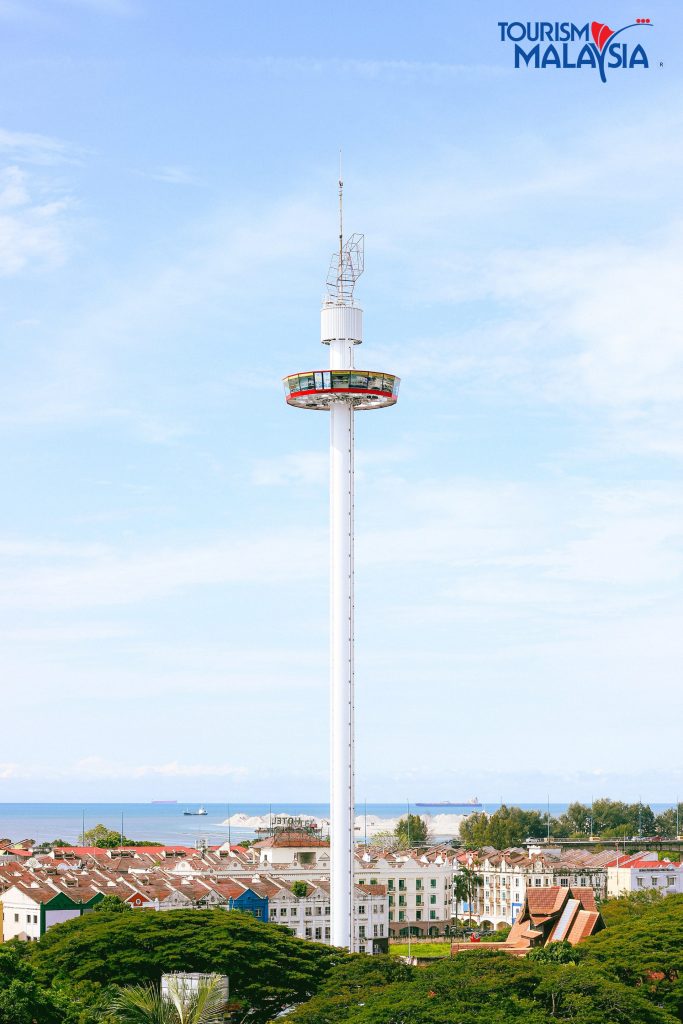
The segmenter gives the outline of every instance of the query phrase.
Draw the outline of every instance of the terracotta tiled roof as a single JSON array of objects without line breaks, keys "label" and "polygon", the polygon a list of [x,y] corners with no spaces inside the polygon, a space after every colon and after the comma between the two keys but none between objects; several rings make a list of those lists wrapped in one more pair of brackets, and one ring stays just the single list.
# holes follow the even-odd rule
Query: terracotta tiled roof
[{"label": "terracotta tiled roof", "polygon": [[321,839],[303,832],[292,831],[279,833],[253,844],[253,849],[282,848],[312,848],[325,847],[329,848],[329,840]]}]

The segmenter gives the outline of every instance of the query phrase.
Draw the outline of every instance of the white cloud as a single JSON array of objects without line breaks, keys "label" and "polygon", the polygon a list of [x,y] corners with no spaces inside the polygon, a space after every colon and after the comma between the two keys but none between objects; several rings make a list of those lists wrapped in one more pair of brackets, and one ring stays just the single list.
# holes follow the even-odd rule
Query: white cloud
[{"label": "white cloud", "polygon": [[74,162],[77,158],[78,152],[74,146],[56,138],[37,133],[14,131],[0,128],[0,152],[5,151],[13,160],[41,165],[50,165],[68,162]]},{"label": "white cloud", "polygon": [[30,266],[47,267],[59,266],[65,261],[67,248],[65,214],[69,206],[65,200],[37,202],[31,198],[26,174],[17,166],[10,166],[0,173],[0,275],[12,276]]},{"label": "white cloud", "polygon": [[144,176],[153,180],[165,183],[177,185],[197,185],[201,184],[200,179],[193,173],[185,167],[171,165],[164,166],[155,171],[144,172]]},{"label": "white cloud", "polygon": [[44,780],[48,779],[101,780],[113,779],[128,780],[142,780],[154,778],[172,778],[179,779],[232,777],[236,779],[245,777],[248,773],[246,768],[224,763],[184,763],[175,761],[153,764],[128,764],[117,761],[110,761],[97,757],[88,757],[59,767],[43,765],[32,762],[10,762],[0,763],[0,779],[33,779]]},{"label": "white cloud", "polygon": [[[36,557],[32,566],[28,558],[20,565],[5,572],[0,583],[0,606],[60,609],[128,605],[154,600],[192,588],[245,583],[275,584],[294,579],[310,579],[320,575],[326,565],[327,549],[323,533],[318,537],[293,530],[260,536],[237,534],[201,544],[122,553],[112,548],[97,549],[91,556],[86,556],[79,545],[74,545],[74,556],[54,560],[40,556],[40,544],[35,547]],[[282,552],[306,547],[310,559],[293,566],[282,559]]]}]

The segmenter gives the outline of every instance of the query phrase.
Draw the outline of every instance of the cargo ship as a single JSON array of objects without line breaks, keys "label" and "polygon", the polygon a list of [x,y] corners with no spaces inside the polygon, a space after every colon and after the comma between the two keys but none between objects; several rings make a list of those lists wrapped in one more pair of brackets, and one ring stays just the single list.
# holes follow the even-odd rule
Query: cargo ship
[{"label": "cargo ship", "polygon": [[426,802],[417,802],[414,806],[421,807],[459,807],[476,808],[484,806],[479,801],[477,797],[473,797],[469,801],[459,802],[446,801]]}]

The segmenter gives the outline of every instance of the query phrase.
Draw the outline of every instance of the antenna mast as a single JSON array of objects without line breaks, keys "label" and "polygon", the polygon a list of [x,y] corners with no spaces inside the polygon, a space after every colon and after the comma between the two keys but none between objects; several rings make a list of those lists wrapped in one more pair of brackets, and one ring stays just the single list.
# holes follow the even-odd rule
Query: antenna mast
[{"label": "antenna mast", "polygon": [[343,189],[342,166],[342,151],[340,148],[339,155],[339,179],[338,183],[339,187],[339,260],[338,267],[337,298],[339,303],[342,303],[343,293],[342,283],[343,271]]}]

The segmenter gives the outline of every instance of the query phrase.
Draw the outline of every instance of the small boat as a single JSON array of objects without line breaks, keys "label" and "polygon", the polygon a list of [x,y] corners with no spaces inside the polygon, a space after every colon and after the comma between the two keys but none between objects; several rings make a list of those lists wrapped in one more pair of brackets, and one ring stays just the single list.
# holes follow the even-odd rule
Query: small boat
[{"label": "small boat", "polygon": [[185,810],[184,813],[185,816],[204,816],[208,813],[204,807],[200,806],[196,811],[190,810]]},{"label": "small boat", "polygon": [[479,801],[477,797],[473,797],[469,801],[459,802],[446,801],[426,802],[417,802],[414,806],[421,807],[479,807],[483,806]]}]

